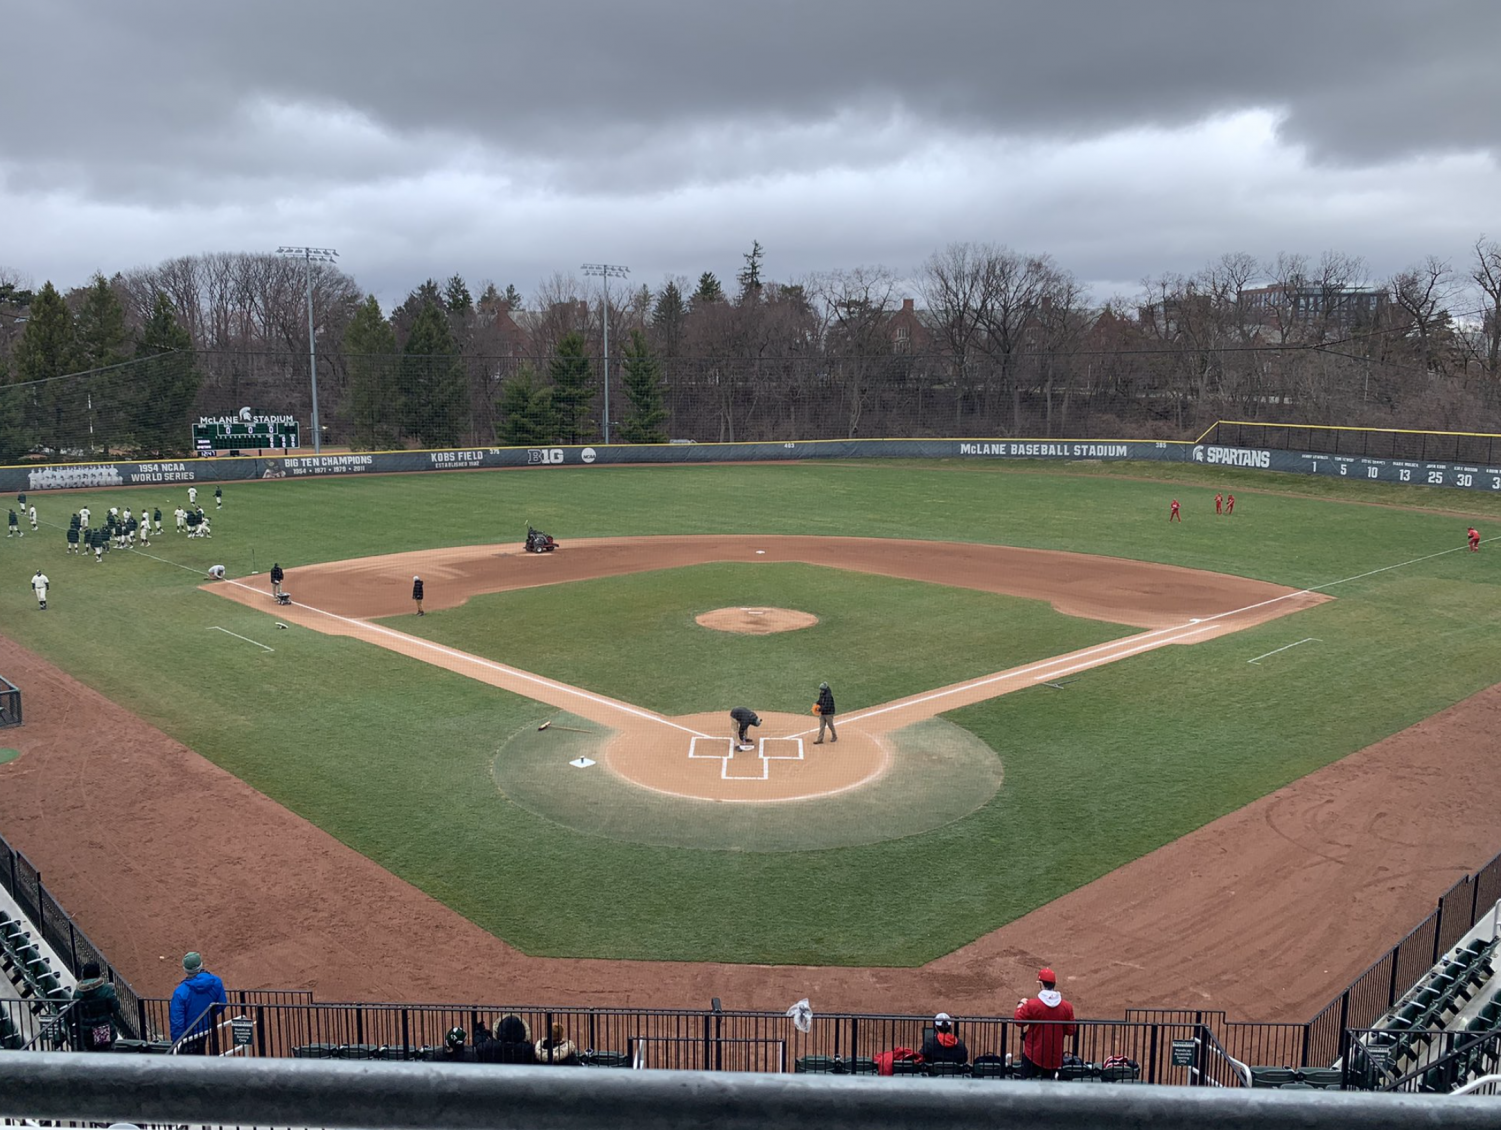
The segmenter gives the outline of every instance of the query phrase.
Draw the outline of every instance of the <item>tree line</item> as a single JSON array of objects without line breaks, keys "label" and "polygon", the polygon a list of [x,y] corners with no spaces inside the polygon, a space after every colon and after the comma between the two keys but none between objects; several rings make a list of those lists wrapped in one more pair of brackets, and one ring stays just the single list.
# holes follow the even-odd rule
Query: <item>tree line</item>
[{"label": "tree line", "polygon": [[[610,433],[615,441],[795,439],[867,435],[1128,435],[1181,439],[1218,418],[1483,431],[1501,429],[1501,243],[1481,237],[1464,264],[1431,257],[1382,279],[1349,254],[1223,255],[1197,272],[1148,276],[1135,294],[1094,302],[1074,274],[1051,257],[973,241],[939,249],[911,273],[864,266],[776,282],[757,242],[728,283],[711,272],[610,292]],[[307,263],[274,255],[231,253],[184,257],[104,278],[64,294],[47,284],[34,293],[0,271],[0,448],[7,452],[180,454],[189,447],[188,418],[251,406],[309,418]],[[329,441],[362,449],[597,441],[603,434],[602,293],[574,276],[556,273],[525,297],[514,285],[426,279],[389,311],[332,263],[312,263],[311,276],[320,397]]]}]

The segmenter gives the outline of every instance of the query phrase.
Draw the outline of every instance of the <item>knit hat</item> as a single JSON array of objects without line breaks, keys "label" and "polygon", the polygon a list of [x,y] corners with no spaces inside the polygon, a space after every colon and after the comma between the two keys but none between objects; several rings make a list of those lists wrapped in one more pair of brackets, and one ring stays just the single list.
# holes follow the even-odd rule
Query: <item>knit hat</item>
[{"label": "knit hat", "polygon": [[820,690],[826,690],[830,689],[828,682],[820,682]]},{"label": "knit hat", "polygon": [[202,969],[203,962],[200,953],[195,951],[186,953],[182,962],[184,970],[189,973],[196,973]]}]

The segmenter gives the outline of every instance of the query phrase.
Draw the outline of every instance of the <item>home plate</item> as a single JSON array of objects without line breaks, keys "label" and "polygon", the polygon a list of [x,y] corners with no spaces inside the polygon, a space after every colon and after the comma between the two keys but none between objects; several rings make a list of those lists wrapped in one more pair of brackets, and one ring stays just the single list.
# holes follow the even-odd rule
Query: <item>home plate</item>
[{"label": "home plate", "polygon": [[569,764],[574,767],[585,768],[595,765],[595,760],[581,756],[570,761]]}]

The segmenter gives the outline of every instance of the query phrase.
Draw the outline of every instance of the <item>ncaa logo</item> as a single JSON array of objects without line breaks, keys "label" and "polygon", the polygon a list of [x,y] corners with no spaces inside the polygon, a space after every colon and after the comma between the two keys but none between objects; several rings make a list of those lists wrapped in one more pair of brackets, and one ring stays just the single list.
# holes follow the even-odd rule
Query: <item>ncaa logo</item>
[{"label": "ncaa logo", "polygon": [[1192,459],[1196,462],[1203,462],[1205,458],[1203,445],[1199,445],[1194,447],[1192,451]]},{"label": "ncaa logo", "polygon": [[594,448],[588,447],[581,452],[582,461],[587,464],[591,464],[596,460],[597,454]]}]

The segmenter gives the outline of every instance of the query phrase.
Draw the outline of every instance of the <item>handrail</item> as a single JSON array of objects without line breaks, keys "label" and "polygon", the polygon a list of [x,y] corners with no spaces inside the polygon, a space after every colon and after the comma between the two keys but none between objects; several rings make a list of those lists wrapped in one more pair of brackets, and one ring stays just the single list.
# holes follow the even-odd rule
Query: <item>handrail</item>
[{"label": "handrail", "polygon": [[826,1130],[929,1130],[937,1124],[976,1129],[1074,1125],[1100,1130],[1193,1130],[1228,1126],[1269,1130],[1295,1123],[1306,1130],[1367,1130],[1374,1125],[1446,1126],[1446,1130],[1496,1130],[1501,1114],[1495,1101],[1481,1097],[1248,1090],[1234,1096],[1217,1088],[1072,1086],[1030,1081],[999,1085],[982,1080],[658,1071],[590,1071],[542,1067],[298,1060],[286,1062],[38,1053],[0,1058],[0,1116],[96,1123],[130,1119],[137,1125],[379,1127],[389,1130],[479,1130],[497,1125],[500,1110],[507,1125],[580,1130],[682,1130],[712,1123],[728,1130],[760,1130],[805,1123]]},{"label": "handrail", "polygon": [[[1199,1029],[1200,1035],[1208,1052],[1218,1056],[1227,1062],[1246,1088],[1252,1088],[1252,1078],[1249,1066],[1233,1056],[1224,1048],[1211,1029],[1206,1025],[1200,1025]],[[1224,1086],[1217,1081],[1210,1078],[1197,1067],[1193,1070],[1211,1086]]]},{"label": "handrail", "polygon": [[1483,1086],[1501,1084],[1501,1074],[1487,1074],[1470,1082],[1450,1093],[1453,1097],[1470,1094]]}]

